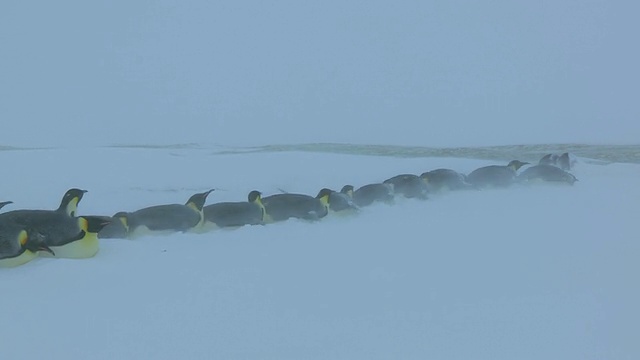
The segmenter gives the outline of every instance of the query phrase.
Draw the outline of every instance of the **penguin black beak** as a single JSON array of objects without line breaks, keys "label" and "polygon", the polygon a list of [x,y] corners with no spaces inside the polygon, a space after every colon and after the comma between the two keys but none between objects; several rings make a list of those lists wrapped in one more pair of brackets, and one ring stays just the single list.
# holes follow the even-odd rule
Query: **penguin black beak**
[{"label": "penguin black beak", "polygon": [[38,251],[44,251],[51,254],[53,256],[55,256],[55,252],[48,246],[43,244],[38,247]]}]

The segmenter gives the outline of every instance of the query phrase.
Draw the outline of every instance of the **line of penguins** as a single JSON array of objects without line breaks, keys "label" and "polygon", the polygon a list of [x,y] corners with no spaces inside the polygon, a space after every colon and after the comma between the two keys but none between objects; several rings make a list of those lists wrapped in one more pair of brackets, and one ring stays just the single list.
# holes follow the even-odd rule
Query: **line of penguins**
[{"label": "line of penguins", "polygon": [[[466,175],[450,169],[438,169],[426,172],[420,175],[406,174],[397,175],[380,183],[367,184],[356,189],[351,185],[345,185],[339,192],[324,188],[315,196],[285,192],[264,197],[256,190],[250,192],[246,202],[221,202],[205,206],[206,199],[213,190],[195,194],[184,204],[172,204],[151,206],[131,212],[119,212],[112,216],[77,215],[77,206],[87,191],[75,188],[67,190],[57,210],[17,210],[0,213],[0,267],[14,267],[28,262],[39,256],[66,258],[91,258],[99,251],[99,238],[126,238],[133,239],[143,235],[182,232],[206,232],[218,228],[233,228],[248,225],[262,225],[294,218],[314,221],[326,217],[329,213],[352,212],[379,202],[391,204],[397,196],[425,200],[430,193],[450,191],[508,187],[517,183],[548,182],[573,184],[578,180],[569,172],[576,161],[569,153],[546,155],[535,165],[529,167],[519,173],[520,168],[530,163],[514,160],[505,165],[492,165],[479,168]],[[13,202],[0,202],[0,209]]]}]

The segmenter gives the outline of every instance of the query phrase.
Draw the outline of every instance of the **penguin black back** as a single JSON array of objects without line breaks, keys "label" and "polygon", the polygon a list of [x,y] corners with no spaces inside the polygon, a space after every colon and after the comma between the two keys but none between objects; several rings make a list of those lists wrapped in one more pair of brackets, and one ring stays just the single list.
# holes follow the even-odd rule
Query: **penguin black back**
[{"label": "penguin black back", "polygon": [[529,163],[516,160],[512,160],[507,166],[491,165],[479,168],[473,171],[467,176],[467,180],[470,184],[479,188],[494,187],[507,187],[513,184],[516,179],[517,172],[520,168]]},{"label": "penguin black back", "polygon": [[390,204],[394,201],[394,188],[393,184],[374,183],[365,185],[359,188],[353,192],[353,200],[355,204],[359,207],[368,206],[376,202],[382,202]]},{"label": "penguin black back", "polygon": [[410,174],[401,174],[386,180],[382,183],[388,184],[392,184],[394,189],[394,194],[400,194],[407,198],[427,199],[428,187],[426,179],[416,175]]},{"label": "penguin black back", "polygon": [[265,211],[262,203],[261,192],[254,190],[247,195],[247,202],[224,202],[208,205],[203,208],[203,212],[205,220],[205,227],[211,227],[214,225],[218,227],[237,227],[247,225],[257,225],[263,222]]}]

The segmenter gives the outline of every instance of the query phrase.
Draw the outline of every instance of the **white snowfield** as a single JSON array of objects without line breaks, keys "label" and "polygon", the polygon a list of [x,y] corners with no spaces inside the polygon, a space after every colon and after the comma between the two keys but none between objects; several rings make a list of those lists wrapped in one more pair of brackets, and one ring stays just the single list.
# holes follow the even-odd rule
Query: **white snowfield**
[{"label": "white snowfield", "polygon": [[[80,260],[39,258],[18,268],[0,269],[0,359],[639,359],[640,247],[638,227],[640,219],[639,164],[597,164],[581,161],[572,172],[580,180],[574,186],[542,185],[496,190],[452,192],[433,196],[427,201],[408,200],[365,208],[355,216],[330,216],[317,223],[295,221],[199,234],[180,234],[131,240],[102,240],[100,252],[93,258]],[[339,190],[345,183],[357,187],[403,173],[417,173],[443,167],[467,173],[478,167],[502,162],[451,158],[401,158],[295,152],[216,155],[205,149],[146,149],[94,148],[0,151],[3,175],[0,199],[15,201],[3,211],[24,208],[56,208],[63,193],[72,186],[88,190],[79,206],[79,214],[108,215],[156,204],[184,203],[191,194],[216,187],[207,202],[242,201],[254,188],[268,195],[283,190],[314,195],[322,186]]]}]

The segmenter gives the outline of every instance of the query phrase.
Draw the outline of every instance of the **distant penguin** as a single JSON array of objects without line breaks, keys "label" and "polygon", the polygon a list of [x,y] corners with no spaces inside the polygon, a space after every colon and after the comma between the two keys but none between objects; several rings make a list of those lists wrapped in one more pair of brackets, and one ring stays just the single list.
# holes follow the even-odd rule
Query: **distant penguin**
[{"label": "distant penguin", "polygon": [[1,210],[4,206],[14,203],[11,201],[6,201],[4,202],[0,202],[0,208]]},{"label": "distant penguin", "polygon": [[539,165],[552,165],[560,168],[563,170],[567,171],[571,170],[575,163],[575,159],[573,159],[571,155],[567,152],[566,152],[559,155],[555,154],[548,154],[542,157],[539,162]]},{"label": "distant penguin", "polygon": [[565,152],[558,157],[557,161],[557,165],[563,170],[567,171],[571,170],[573,164],[573,160],[571,158],[569,153]]},{"label": "distant penguin", "polygon": [[44,243],[44,239],[42,235],[32,230],[27,230],[22,226],[12,223],[4,222],[0,224],[0,267],[13,267],[21,265],[30,261],[36,257],[40,251],[52,253],[54,252]]},{"label": "distant penguin", "polygon": [[209,229],[217,227],[238,227],[246,225],[257,225],[263,223],[265,208],[262,202],[262,197],[259,191],[253,190],[248,195],[247,202],[223,202],[205,206],[203,210],[205,222],[205,228]]},{"label": "distant penguin", "polygon": [[127,238],[127,230],[121,220],[115,217],[103,216],[93,216],[101,219],[105,222],[109,222],[103,229],[98,232],[98,238],[103,239],[123,239]]},{"label": "distant penguin", "polygon": [[518,177],[519,180],[523,182],[531,182],[537,180],[549,182],[555,182],[566,183],[573,185],[577,180],[575,176],[558,167],[550,165],[535,165],[524,170]]},{"label": "distant penguin", "polygon": [[383,202],[389,204],[393,203],[394,199],[394,188],[393,184],[373,183],[375,184],[368,184],[361,187],[354,191],[353,198],[354,203],[359,207],[363,207],[371,205],[376,202]]},{"label": "distant penguin", "polygon": [[263,202],[266,211],[265,218],[265,222],[274,222],[283,221],[292,218],[298,218],[308,220],[317,220],[326,216],[329,210],[329,198],[332,191],[326,188],[321,190],[316,197],[300,194],[276,194],[263,198]]},{"label": "distant penguin", "polygon": [[127,237],[133,238],[148,234],[166,234],[176,232],[199,231],[204,223],[204,219],[203,208],[208,195],[215,190],[210,190],[205,192],[194,194],[184,205],[176,204],[158,205],[141,209],[133,212],[120,212],[114,215],[114,218],[118,219],[127,230]]},{"label": "distant penguin", "polygon": [[428,182],[430,190],[437,192],[449,190],[457,190],[470,189],[475,188],[467,182],[466,175],[462,174],[450,169],[437,169],[423,173],[420,177],[424,179],[428,179]]},{"label": "distant penguin", "polygon": [[353,201],[353,197],[354,189],[352,185],[344,185],[340,192],[332,191],[329,198],[329,207],[332,212],[354,212],[358,210],[358,208]]},{"label": "distant penguin", "polygon": [[479,168],[470,173],[467,177],[467,181],[471,184],[479,188],[496,187],[507,187],[511,185],[515,182],[518,170],[523,166],[530,163],[526,162],[522,162],[518,160],[512,160],[507,166],[492,165]]},{"label": "distant penguin", "polygon": [[411,174],[401,174],[386,180],[382,183],[393,184],[394,194],[398,195],[402,195],[407,198],[415,198],[424,200],[428,198],[428,179],[423,177]]}]

